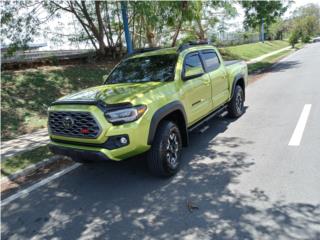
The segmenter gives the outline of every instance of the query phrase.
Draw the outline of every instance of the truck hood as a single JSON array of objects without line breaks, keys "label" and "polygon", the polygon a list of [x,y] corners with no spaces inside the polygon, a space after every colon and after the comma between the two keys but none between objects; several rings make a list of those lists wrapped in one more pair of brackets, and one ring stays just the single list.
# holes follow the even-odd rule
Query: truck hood
[{"label": "truck hood", "polygon": [[160,82],[150,82],[146,83],[135,83],[113,84],[105,85],[89,88],[76,93],[71,94],[61,98],[54,103],[82,102],[95,101],[102,101],[108,104],[114,104],[126,102],[130,102],[137,98],[142,97],[146,93],[164,84]]}]

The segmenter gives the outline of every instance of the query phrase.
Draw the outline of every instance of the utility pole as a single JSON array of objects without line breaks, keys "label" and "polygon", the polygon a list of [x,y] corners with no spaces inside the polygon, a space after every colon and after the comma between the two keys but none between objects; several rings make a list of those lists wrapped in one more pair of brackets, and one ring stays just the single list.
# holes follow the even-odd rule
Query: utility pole
[{"label": "utility pole", "polygon": [[264,20],[262,17],[261,22],[261,34],[260,39],[264,44]]},{"label": "utility pole", "polygon": [[123,21],[123,25],[124,29],[126,42],[127,48],[128,55],[129,54],[133,53],[133,50],[131,38],[129,28],[127,12],[127,2],[125,1],[121,1],[121,9]]}]

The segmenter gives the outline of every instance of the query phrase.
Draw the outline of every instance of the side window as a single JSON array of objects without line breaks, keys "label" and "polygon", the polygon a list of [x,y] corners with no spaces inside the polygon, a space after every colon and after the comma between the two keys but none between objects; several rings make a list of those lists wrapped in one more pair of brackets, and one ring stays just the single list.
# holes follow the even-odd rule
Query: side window
[{"label": "side window", "polygon": [[215,70],[220,67],[220,62],[218,57],[216,53],[213,51],[203,51],[201,55],[205,65],[207,71],[211,71]]},{"label": "side window", "polygon": [[188,54],[185,58],[184,65],[183,77],[186,79],[188,79],[202,75],[204,72],[199,54],[197,53],[190,53],[192,54]]}]

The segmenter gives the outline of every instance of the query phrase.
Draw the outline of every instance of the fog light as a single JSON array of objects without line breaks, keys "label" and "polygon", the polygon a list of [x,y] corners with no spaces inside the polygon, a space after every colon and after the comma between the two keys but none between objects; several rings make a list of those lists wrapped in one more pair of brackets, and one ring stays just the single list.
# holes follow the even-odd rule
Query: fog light
[{"label": "fog light", "polygon": [[123,137],[120,138],[120,143],[124,145],[128,143],[128,142],[127,138]]},{"label": "fog light", "polygon": [[130,141],[129,136],[126,134],[122,134],[124,135],[117,135],[108,137],[108,139],[104,145],[105,148],[111,150],[115,149],[129,145]]}]

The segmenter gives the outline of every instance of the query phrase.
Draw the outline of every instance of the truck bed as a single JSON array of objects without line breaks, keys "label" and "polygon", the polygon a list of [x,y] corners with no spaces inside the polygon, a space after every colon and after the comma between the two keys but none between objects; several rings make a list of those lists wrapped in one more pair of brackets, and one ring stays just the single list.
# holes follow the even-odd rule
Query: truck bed
[{"label": "truck bed", "polygon": [[224,61],[224,65],[227,66],[228,66],[241,62],[241,60],[231,60],[229,61]]}]

